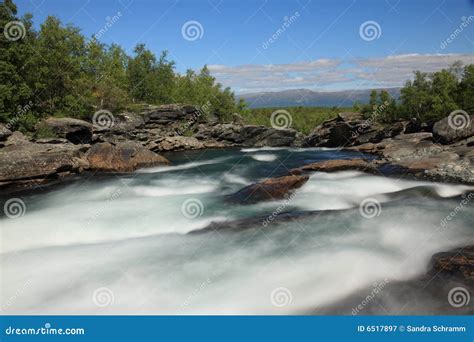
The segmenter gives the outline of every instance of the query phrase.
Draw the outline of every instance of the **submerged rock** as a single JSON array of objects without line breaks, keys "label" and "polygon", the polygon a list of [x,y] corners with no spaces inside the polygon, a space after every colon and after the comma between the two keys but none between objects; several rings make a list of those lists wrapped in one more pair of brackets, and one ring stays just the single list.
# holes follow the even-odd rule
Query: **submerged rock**
[{"label": "submerged rock", "polygon": [[94,145],[87,151],[86,156],[90,169],[94,170],[114,172],[131,172],[137,169],[159,165],[169,165],[170,163],[167,159],[149,150],[138,144],[132,142],[128,142],[113,144],[106,142],[104,143],[99,143]]},{"label": "submerged rock", "polygon": [[239,191],[227,197],[227,201],[243,204],[248,204],[263,201],[276,200],[283,199],[289,196],[293,190],[298,188],[305,184],[309,178],[308,176],[296,175],[289,175],[291,176],[286,176],[268,179],[258,183],[255,183],[245,187]]},{"label": "submerged rock", "polygon": [[432,256],[429,267],[429,274],[447,278],[455,278],[460,280],[472,282],[474,286],[474,246],[465,246],[467,247],[458,248],[448,251],[438,253]]},{"label": "submerged rock", "polygon": [[313,171],[330,172],[348,170],[357,170],[366,172],[377,173],[377,168],[371,163],[362,159],[344,159],[342,160],[330,160],[318,162],[306,165],[302,167],[290,170],[290,173],[295,174],[299,174],[305,171]]}]

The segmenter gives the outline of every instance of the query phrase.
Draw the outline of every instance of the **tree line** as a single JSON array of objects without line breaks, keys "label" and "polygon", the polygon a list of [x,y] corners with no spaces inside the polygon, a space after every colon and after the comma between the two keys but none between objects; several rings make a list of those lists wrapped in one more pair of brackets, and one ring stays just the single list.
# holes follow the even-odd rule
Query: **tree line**
[{"label": "tree line", "polygon": [[377,119],[377,121],[387,123],[414,118],[425,123],[432,123],[445,117],[455,110],[463,110],[470,114],[474,114],[474,64],[470,64],[463,67],[462,62],[455,62],[448,68],[436,72],[430,73],[415,71],[413,80],[408,80],[401,89],[399,99],[394,99],[387,91],[383,90],[379,92],[373,90],[370,95],[369,105],[365,105],[355,104],[355,110],[363,112],[366,115],[370,115],[375,110],[383,106],[383,109]]},{"label": "tree line", "polygon": [[[165,49],[158,57],[143,44],[138,44],[130,56],[117,44],[105,45],[94,37],[86,38],[77,27],[70,24],[64,25],[57,17],[49,16],[36,31],[32,24],[32,17],[29,13],[18,19],[16,6],[12,0],[5,0],[0,5],[0,26],[4,31],[0,38],[0,121],[8,124],[9,128],[32,131],[38,121],[47,116],[69,117],[90,119],[96,110],[105,109],[115,112],[126,109],[137,110],[145,104],[183,103],[206,107],[206,115],[215,116],[222,121],[230,121],[236,111],[242,115],[246,123],[270,125],[271,108],[248,110],[244,101],[236,103],[233,92],[216,81],[205,65],[199,72],[188,70],[183,74],[176,73],[175,66]],[[372,91],[368,104],[355,104],[353,109],[370,116],[383,105],[375,120],[387,124],[401,120],[416,118],[421,122],[433,122],[446,116],[455,109],[463,109],[470,114],[474,114],[474,65],[463,66],[457,61],[450,68],[431,73],[416,71],[413,80],[409,80],[401,90],[399,99],[394,98],[386,91]],[[307,133],[324,120],[335,116],[338,108],[292,108],[294,128]],[[19,25],[11,34],[18,36],[8,37],[11,23]]]},{"label": "tree line", "polygon": [[56,17],[50,16],[43,22],[38,31],[33,28],[31,14],[26,14],[21,18],[17,18],[17,8],[12,0],[5,0],[0,6],[0,25],[4,31],[0,38],[0,122],[8,123],[11,129],[33,130],[38,120],[48,116],[69,117],[90,119],[96,110],[105,109],[112,111],[135,108],[143,104],[187,103],[199,106],[207,104],[210,114],[224,120],[240,109],[230,88],[223,88],[211,75],[206,65],[198,73],[189,69],[183,76],[175,71],[175,63],[169,59],[167,51],[163,51],[158,57],[143,44],[137,44],[131,57],[117,44],[105,45],[94,37],[87,39],[78,28],[70,24],[65,25]]}]

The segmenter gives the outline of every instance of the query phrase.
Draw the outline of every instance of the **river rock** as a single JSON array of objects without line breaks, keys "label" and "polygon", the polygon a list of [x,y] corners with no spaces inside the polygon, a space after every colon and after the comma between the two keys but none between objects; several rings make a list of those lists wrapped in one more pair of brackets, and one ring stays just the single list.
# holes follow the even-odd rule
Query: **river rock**
[{"label": "river rock", "polygon": [[52,131],[56,136],[60,138],[64,138],[71,142],[75,144],[89,144],[92,140],[93,128],[92,124],[82,120],[70,118],[49,118],[39,123],[39,127],[43,127]]},{"label": "river rock", "polygon": [[302,167],[296,169],[292,169],[289,173],[296,174],[300,174],[304,171],[310,171],[331,172],[347,170],[356,170],[373,173],[377,173],[377,168],[371,163],[362,159],[349,159],[345,160],[330,160],[318,162],[306,165]]},{"label": "river rock", "polygon": [[79,172],[88,167],[87,163],[83,158],[83,146],[75,145],[70,143],[66,144],[39,144],[28,142],[13,144],[0,149],[0,185],[5,185],[14,183],[23,184],[43,182],[66,172]]},{"label": "river rock", "polygon": [[263,201],[283,199],[289,196],[293,190],[298,188],[305,184],[309,178],[308,176],[296,175],[289,175],[291,176],[286,176],[268,179],[258,183],[255,183],[245,187],[239,191],[227,197],[227,200],[234,203],[247,204]]},{"label": "river rock", "polygon": [[252,140],[246,141],[245,144],[249,144],[256,147],[264,147],[268,146],[273,147],[287,146],[291,146],[295,140],[297,135],[297,131],[293,129],[277,129],[271,128],[262,133],[263,134],[258,135],[255,142]]},{"label": "river rock", "polygon": [[463,140],[463,143],[448,145],[441,145],[434,142],[431,133],[427,132],[409,134],[401,134],[393,138],[384,139],[380,143],[376,144],[371,143],[349,148],[348,149],[363,152],[375,153],[381,157],[384,162],[397,168],[399,168],[399,172],[412,175],[419,178],[447,182],[458,182],[468,184],[474,184],[474,169],[472,166],[474,159],[474,153],[471,147],[467,146],[469,139]]},{"label": "river rock", "polygon": [[151,151],[136,143],[130,142],[125,142],[116,144],[106,143],[98,143],[94,145],[87,151],[86,156],[90,169],[94,170],[114,172],[131,172],[137,169],[159,165],[169,165],[170,163],[167,159]]},{"label": "river rock", "polygon": [[432,256],[429,267],[429,274],[449,278],[457,278],[461,280],[466,280],[474,283],[474,246],[465,246],[467,247],[458,248],[445,252],[438,253]]},{"label": "river rock", "polygon": [[167,151],[190,150],[208,148],[220,148],[227,147],[227,145],[222,143],[211,140],[199,140],[194,137],[175,136],[160,138],[151,143],[146,146],[153,151]]},{"label": "river rock", "polygon": [[200,124],[197,128],[196,138],[202,140],[214,139],[214,140],[230,144],[234,144],[244,146],[254,146],[258,147],[267,146],[291,146],[297,137],[297,132],[293,129],[276,129],[263,126],[251,125],[223,124],[208,125],[204,124]]},{"label": "river rock", "polygon": [[[435,123],[433,127],[433,137],[435,141],[444,144],[448,144],[464,139],[468,138],[474,135],[474,115],[467,116],[467,115],[458,114],[451,117],[447,117]],[[463,121],[456,122],[457,118]]]}]

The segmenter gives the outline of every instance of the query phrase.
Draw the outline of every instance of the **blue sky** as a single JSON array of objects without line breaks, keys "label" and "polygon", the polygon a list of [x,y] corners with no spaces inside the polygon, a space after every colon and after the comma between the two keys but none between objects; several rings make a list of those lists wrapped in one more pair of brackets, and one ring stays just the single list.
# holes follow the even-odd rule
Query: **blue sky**
[{"label": "blue sky", "polygon": [[[219,81],[239,92],[267,91],[297,88],[328,90],[399,86],[416,69],[431,71],[444,67],[456,59],[474,64],[474,0],[305,0],[288,1],[242,0],[202,0],[155,1],[149,0],[103,0],[99,1],[79,0],[16,0],[20,13],[29,12],[33,14],[36,27],[49,15],[56,15],[65,23],[75,23],[87,37],[96,34],[106,25],[108,19],[120,15],[107,31],[99,36],[104,43],[118,43],[131,53],[136,43],[144,43],[157,54],[164,49],[168,49],[179,73],[189,68],[198,69],[207,63]],[[183,25],[189,22],[191,35],[183,36]],[[193,27],[197,29],[198,35],[192,37]]]}]

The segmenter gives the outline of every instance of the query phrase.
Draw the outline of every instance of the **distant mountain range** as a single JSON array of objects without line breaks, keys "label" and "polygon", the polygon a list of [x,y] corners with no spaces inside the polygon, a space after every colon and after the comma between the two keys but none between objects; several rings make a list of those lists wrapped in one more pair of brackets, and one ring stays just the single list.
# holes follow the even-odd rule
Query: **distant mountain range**
[{"label": "distant mountain range", "polygon": [[[354,102],[368,103],[371,89],[359,90],[354,90],[327,92],[319,92],[306,89],[294,89],[275,92],[260,92],[236,95],[237,99],[243,98],[251,108],[276,107],[305,106],[303,107],[315,106],[330,107],[334,106],[343,107],[348,107],[352,106]],[[388,88],[386,89],[394,99],[399,97],[401,88]],[[375,89],[379,91],[383,89]]]}]

